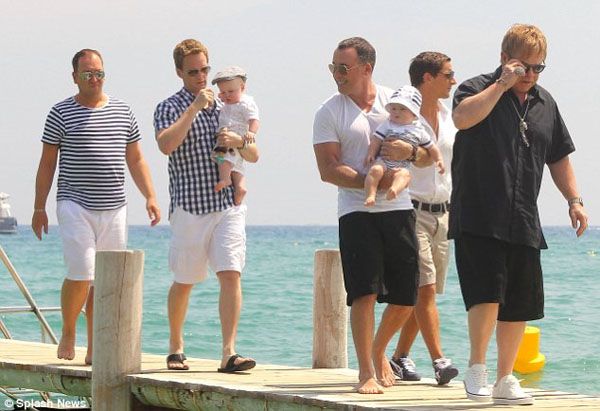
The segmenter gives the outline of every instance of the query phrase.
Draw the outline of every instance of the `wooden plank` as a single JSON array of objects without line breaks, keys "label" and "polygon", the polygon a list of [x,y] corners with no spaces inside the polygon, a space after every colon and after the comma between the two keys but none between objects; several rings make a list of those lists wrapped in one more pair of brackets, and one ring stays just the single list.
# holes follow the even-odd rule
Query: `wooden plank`
[{"label": "wooden plank", "polygon": [[[436,410],[497,410],[502,407],[472,402],[466,399],[461,381],[439,388],[433,379],[424,379],[419,382],[402,382],[380,395],[360,395],[353,391],[357,375],[357,370],[341,369],[314,369],[276,365],[260,364],[253,370],[235,375],[216,372],[219,360],[189,358],[190,371],[174,372],[166,370],[165,356],[142,354],[142,372],[126,377],[136,398],[147,407],[152,406],[191,410],[209,409],[264,410],[324,409],[359,410],[377,410],[390,409],[415,411]],[[89,396],[89,388],[85,391],[79,381],[70,382],[71,388],[64,382],[66,377],[87,376],[88,382],[91,377],[91,370],[82,363],[86,352],[78,347],[76,360],[72,362],[55,359],[55,345],[19,342],[12,340],[0,340],[0,384],[10,386],[41,381],[40,375],[50,378],[61,375],[62,386],[54,380],[43,387],[32,387],[51,391],[49,384],[64,390],[81,389],[77,392],[65,392],[71,395]],[[571,408],[586,410],[600,410],[600,398],[551,390],[525,389],[536,397],[535,405],[526,407],[527,410],[560,410]]]}]

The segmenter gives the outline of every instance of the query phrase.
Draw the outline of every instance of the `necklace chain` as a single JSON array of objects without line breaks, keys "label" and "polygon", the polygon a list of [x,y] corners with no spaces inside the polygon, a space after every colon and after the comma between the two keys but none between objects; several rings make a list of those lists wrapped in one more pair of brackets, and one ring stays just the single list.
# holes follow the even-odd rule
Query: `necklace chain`
[{"label": "necklace chain", "polygon": [[512,98],[510,101],[519,119],[519,132],[524,145],[527,147],[531,147],[529,141],[526,135],[526,131],[528,130],[528,125],[525,119],[527,115],[529,107],[529,99],[527,101],[524,113],[522,117]]}]

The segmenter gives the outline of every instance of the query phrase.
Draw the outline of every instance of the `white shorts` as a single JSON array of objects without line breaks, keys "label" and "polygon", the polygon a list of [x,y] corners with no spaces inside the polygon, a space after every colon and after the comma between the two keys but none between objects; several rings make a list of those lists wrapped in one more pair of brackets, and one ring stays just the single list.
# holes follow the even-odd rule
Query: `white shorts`
[{"label": "white shorts", "polygon": [[126,206],[113,210],[89,210],[70,200],[62,200],[57,202],[57,217],[63,245],[64,259],[67,269],[66,279],[78,281],[94,281],[96,251],[115,250],[122,250],[126,248],[127,239]]},{"label": "white shorts", "polygon": [[170,216],[172,235],[169,254],[169,268],[174,274],[174,281],[183,284],[193,284],[206,280],[209,268],[216,273],[223,271],[235,271],[241,273],[245,263],[246,236],[245,231],[245,225],[246,205],[232,207],[223,211],[199,215],[190,214],[178,206]]}]

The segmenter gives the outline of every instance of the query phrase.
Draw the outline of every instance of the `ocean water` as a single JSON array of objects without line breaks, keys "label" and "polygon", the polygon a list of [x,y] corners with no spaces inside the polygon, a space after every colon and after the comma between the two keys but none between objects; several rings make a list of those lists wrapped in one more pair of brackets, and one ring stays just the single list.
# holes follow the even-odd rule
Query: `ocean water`
[{"label": "ocean water", "polygon": [[[238,352],[255,358],[260,363],[267,363],[310,367],[312,351],[312,308],[314,252],[318,249],[337,248],[337,226],[252,226],[247,228],[247,263],[243,275],[244,304],[240,322],[237,345]],[[569,227],[545,227],[544,231],[550,248],[542,253],[546,301],[545,319],[530,323],[541,329],[541,351],[546,357],[546,366],[541,372],[519,376],[524,386],[600,395],[600,280],[600,227],[593,227],[581,238],[577,239]],[[154,228],[134,226],[129,230],[129,248],[145,250],[143,326],[143,352],[167,355],[168,344],[167,294],[171,281],[167,260],[170,231],[166,225]],[[40,306],[58,306],[64,270],[58,227],[51,226],[49,235],[41,242],[36,239],[28,227],[20,227],[18,235],[0,235],[0,243]],[[192,295],[185,328],[186,352],[189,356],[218,359],[220,355],[220,328],[218,316],[218,281],[212,274],[207,281],[196,286]],[[451,260],[445,294],[438,297],[443,350],[463,372],[466,368],[469,349],[466,322],[466,314],[460,293],[455,266]],[[5,315],[1,317],[15,338],[34,341],[40,341],[40,328],[32,313]],[[5,268],[0,264],[0,306],[22,306],[27,305]],[[422,339],[418,337],[411,354],[424,377],[433,377],[428,354]],[[496,353],[495,340],[491,341],[488,357],[491,380],[494,374]],[[60,313],[47,313],[46,317],[58,336],[60,331]],[[85,345],[85,323],[81,317],[78,326],[78,345]],[[357,368],[354,350],[350,334],[348,344],[350,367]],[[394,340],[387,351],[390,355],[393,350]],[[383,307],[379,306],[376,311],[379,317]]]}]

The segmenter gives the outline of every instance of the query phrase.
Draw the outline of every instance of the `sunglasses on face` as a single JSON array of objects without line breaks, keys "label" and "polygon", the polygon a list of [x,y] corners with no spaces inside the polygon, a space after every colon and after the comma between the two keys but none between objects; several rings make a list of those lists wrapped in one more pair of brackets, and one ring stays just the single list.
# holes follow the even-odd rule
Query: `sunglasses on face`
[{"label": "sunglasses on face", "polygon": [[446,72],[448,73],[440,72],[439,74],[443,75],[447,78],[446,79],[450,80],[454,79],[455,73],[455,72],[451,70],[452,71]]},{"label": "sunglasses on face", "polygon": [[105,72],[100,70],[98,71],[88,71],[80,72],[78,77],[82,80],[89,81],[94,76],[97,80],[101,80],[105,78]]},{"label": "sunglasses on face", "polygon": [[527,72],[530,70],[537,74],[541,73],[545,68],[546,67],[545,63],[530,65],[526,63],[522,62],[520,63],[525,67],[525,72]]},{"label": "sunglasses on face", "polygon": [[331,74],[335,74],[337,72],[341,74],[342,75],[346,75],[350,72],[349,71],[359,66],[360,64],[360,63],[350,67],[345,64],[329,64],[328,67]]},{"label": "sunglasses on face", "polygon": [[188,76],[196,76],[201,72],[206,75],[207,74],[210,72],[211,68],[211,67],[207,65],[199,69],[193,69],[189,70],[186,72]]}]

